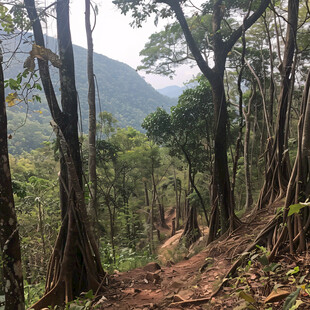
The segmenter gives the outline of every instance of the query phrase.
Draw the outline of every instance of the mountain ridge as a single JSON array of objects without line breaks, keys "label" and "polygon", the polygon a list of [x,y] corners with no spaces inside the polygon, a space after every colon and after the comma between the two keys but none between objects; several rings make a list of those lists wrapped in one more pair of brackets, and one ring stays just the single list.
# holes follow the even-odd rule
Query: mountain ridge
[{"label": "mountain ridge", "polygon": [[[126,127],[130,126],[138,130],[142,130],[141,124],[146,116],[158,107],[162,107],[168,109],[177,103],[176,99],[169,98],[159,93],[138,74],[135,69],[126,64],[95,52],[94,55],[94,68],[98,89],[96,90],[97,100],[97,114],[101,111],[109,111],[118,121],[118,127]],[[9,132],[14,134],[10,144],[13,153],[19,153],[23,150],[27,151],[39,147],[43,140],[38,139],[39,133],[37,129],[35,139],[26,136],[21,133],[32,129],[25,125],[27,128],[19,129],[15,132],[16,128],[20,127],[20,122],[14,122],[14,118],[19,118],[19,120],[27,118],[33,122],[37,123],[36,129],[42,128],[42,134],[45,138],[51,135],[51,130],[49,124],[50,117],[45,98],[43,93],[41,93],[42,103],[36,102],[30,102],[26,105],[19,104],[17,107],[8,107]],[[86,66],[87,62],[87,50],[81,46],[73,45],[74,52],[76,85],[78,93],[82,118],[83,129],[84,133],[88,131],[88,104],[87,100],[88,86]],[[18,73],[23,71],[23,63],[31,49],[31,44],[26,44],[22,46],[22,52],[16,62],[5,70],[5,78],[15,78]],[[57,71],[52,67],[51,74],[55,87],[58,98],[60,95],[56,85],[59,85]],[[47,37],[48,44],[47,45],[50,49],[56,51],[57,42],[55,38]]]},{"label": "mountain ridge", "polygon": [[190,82],[192,83],[188,83],[182,87],[175,85],[173,85],[158,89],[156,89],[159,93],[170,98],[174,98],[175,99],[179,97],[185,90],[197,86],[197,83],[195,82]]}]

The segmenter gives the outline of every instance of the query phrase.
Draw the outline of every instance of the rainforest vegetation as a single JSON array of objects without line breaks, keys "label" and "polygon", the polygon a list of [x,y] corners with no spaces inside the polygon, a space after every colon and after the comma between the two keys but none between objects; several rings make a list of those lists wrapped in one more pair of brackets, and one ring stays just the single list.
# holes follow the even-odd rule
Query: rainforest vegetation
[{"label": "rainforest vegetation", "polygon": [[[85,35],[87,39],[87,49],[71,45],[69,0],[58,0],[45,7],[39,1],[27,0],[0,4],[1,52],[0,65],[0,244],[1,272],[0,301],[6,310],[26,309],[118,309],[165,309],[169,306],[199,309],[253,309],[307,309],[310,303],[310,285],[308,252],[310,232],[310,169],[309,165],[310,135],[310,6],[307,0],[200,1],[199,5],[187,0],[113,0],[118,12],[132,17],[132,27],[142,27],[146,19],[167,20],[166,26],[160,31],[152,33],[140,54],[142,63],[138,70],[172,77],[177,67],[186,64],[199,67],[200,72],[176,100],[160,95],[128,66],[94,53],[92,33],[98,8],[95,1],[85,0]],[[42,29],[52,15],[55,20],[57,40],[45,36]],[[147,265],[156,269],[135,269]]]}]

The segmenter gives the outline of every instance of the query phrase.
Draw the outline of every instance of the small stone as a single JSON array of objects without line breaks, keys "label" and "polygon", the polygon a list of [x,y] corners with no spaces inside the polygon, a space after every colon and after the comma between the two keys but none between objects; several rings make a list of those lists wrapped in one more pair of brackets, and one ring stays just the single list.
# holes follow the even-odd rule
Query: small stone
[{"label": "small stone", "polygon": [[154,272],[161,269],[161,268],[159,264],[155,262],[152,262],[143,267],[143,270],[151,272]]}]

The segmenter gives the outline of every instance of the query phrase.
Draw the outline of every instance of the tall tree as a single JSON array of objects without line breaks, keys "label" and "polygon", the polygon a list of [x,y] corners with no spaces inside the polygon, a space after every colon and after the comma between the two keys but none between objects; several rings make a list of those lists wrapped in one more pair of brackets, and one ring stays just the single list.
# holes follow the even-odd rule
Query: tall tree
[{"label": "tall tree", "polygon": [[[203,74],[209,81],[212,89],[214,109],[215,125],[214,151],[215,155],[213,178],[213,219],[211,223],[209,238],[209,243],[215,238],[220,228],[221,233],[225,233],[228,229],[233,230],[238,223],[233,207],[234,205],[231,193],[227,157],[227,104],[224,83],[224,74],[226,61],[228,54],[241,36],[243,32],[250,28],[264,12],[271,0],[250,1],[248,11],[256,10],[251,14],[247,14],[240,26],[233,30],[224,39],[223,34],[223,19],[226,13],[226,9],[232,8],[238,6],[240,2],[230,1],[214,0],[205,3],[205,12],[209,11],[212,15],[212,44],[213,60],[214,66],[210,68],[208,57],[205,59],[189,27],[182,7],[187,1],[163,0],[150,2],[142,0],[137,1],[115,0],[114,2],[119,6],[124,14],[131,10],[136,23],[141,26],[141,20],[145,19],[151,12],[155,12],[158,16],[163,17],[175,15],[182,29],[189,49],[199,68]],[[220,220],[220,227],[216,224],[219,222],[214,219],[219,216]],[[167,8],[162,8],[161,4],[166,4]]]},{"label": "tall tree", "polygon": [[6,107],[4,85],[4,78],[2,66],[3,58],[1,50],[0,52],[0,176],[0,221],[1,225],[0,234],[0,244],[3,272],[3,279],[5,294],[5,310],[23,310],[25,307],[24,301],[23,278],[19,235],[13,195],[12,185],[9,161],[7,137],[7,124]]},{"label": "tall tree", "polygon": [[93,44],[92,33],[93,29],[91,26],[90,18],[91,6],[90,0],[85,0],[85,24],[87,39],[87,46],[88,50],[87,57],[88,88],[89,121],[88,144],[89,151],[88,158],[89,187],[90,194],[89,201],[89,210],[91,217],[91,221],[96,224],[98,215],[97,208],[97,186],[96,163],[96,113],[95,90],[94,72],[93,63]]},{"label": "tall tree", "polygon": [[258,208],[262,208],[272,202],[277,198],[283,198],[285,195],[291,172],[289,157],[289,152],[286,152],[288,140],[288,132],[287,132],[290,115],[290,105],[292,97],[291,93],[293,89],[294,79],[293,64],[297,46],[296,45],[299,5],[299,0],[288,0],[288,9],[287,26],[283,60],[280,64],[281,84],[281,91],[279,99],[278,113],[276,123],[275,135],[273,139],[270,135],[267,148],[268,158],[266,165],[265,182],[260,194],[260,198],[258,204]]},{"label": "tall tree", "polygon": [[143,122],[142,127],[147,130],[147,135],[156,142],[167,146],[170,150],[170,154],[183,159],[188,165],[189,169],[189,179],[192,188],[198,197],[201,207],[205,215],[207,224],[209,225],[209,219],[207,213],[206,201],[195,181],[195,177],[198,172],[212,172],[212,147],[213,125],[212,95],[210,85],[203,76],[198,79],[198,85],[192,89],[188,89],[180,96],[178,105],[171,108],[171,113],[169,114],[164,110],[159,108],[154,112],[148,115]]},{"label": "tall tree", "polygon": [[[100,285],[104,272],[101,265],[98,248],[92,231],[89,224],[82,187],[82,165],[80,153],[77,124],[78,120],[77,105],[77,94],[75,84],[73,53],[69,22],[69,0],[58,0],[56,4],[59,57],[58,63],[61,91],[61,103],[62,109],[60,109],[49,74],[48,62],[52,58],[40,57],[40,53],[45,55],[49,52],[45,48],[43,35],[39,17],[36,10],[34,0],[24,0],[25,4],[32,26],[36,43],[30,57],[38,57],[39,71],[45,94],[54,122],[53,126],[59,141],[61,158],[60,163],[60,189],[62,224],[49,265],[46,282],[45,295],[31,308],[40,309],[48,306],[59,305],[72,300],[82,292],[90,289],[97,290]],[[57,59],[57,55],[52,55],[53,59]]]}]

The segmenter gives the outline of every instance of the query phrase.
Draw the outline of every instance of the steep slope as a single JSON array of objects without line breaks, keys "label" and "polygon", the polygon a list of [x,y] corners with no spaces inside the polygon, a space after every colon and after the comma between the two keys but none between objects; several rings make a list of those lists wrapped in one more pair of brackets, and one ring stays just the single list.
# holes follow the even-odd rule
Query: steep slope
[{"label": "steep slope", "polygon": [[[137,129],[141,129],[141,124],[145,116],[156,109],[159,106],[169,108],[176,103],[176,101],[166,97],[157,92],[152,86],[145,82],[143,78],[131,67],[123,63],[111,59],[105,56],[98,54],[94,54],[94,68],[99,88],[101,103],[101,109],[111,112],[119,121],[121,127],[131,126]],[[76,46],[74,46],[76,68],[77,86],[79,93],[82,111],[88,110],[87,101],[86,49]]]},{"label": "steep slope", "polygon": [[[180,257],[183,252],[183,259],[177,262],[171,260],[167,261],[166,266],[155,263],[150,263],[144,267],[124,272],[116,272],[108,277],[109,283],[101,299],[97,298],[97,309],[172,309],[208,309],[212,310],[233,309],[245,310],[250,309],[310,309],[309,272],[309,258],[308,251],[298,255],[286,255],[282,254],[273,262],[268,261],[266,248],[257,246],[249,253],[247,249],[261,232],[265,231],[266,226],[275,216],[276,210],[283,205],[283,201],[278,201],[262,211],[244,216],[242,225],[229,234],[225,235],[206,246],[206,237],[202,238],[185,253],[180,244],[177,249],[170,247],[170,253]],[[232,271],[231,267],[242,257],[243,263],[238,270]],[[283,307],[285,301],[291,305]]]}]

